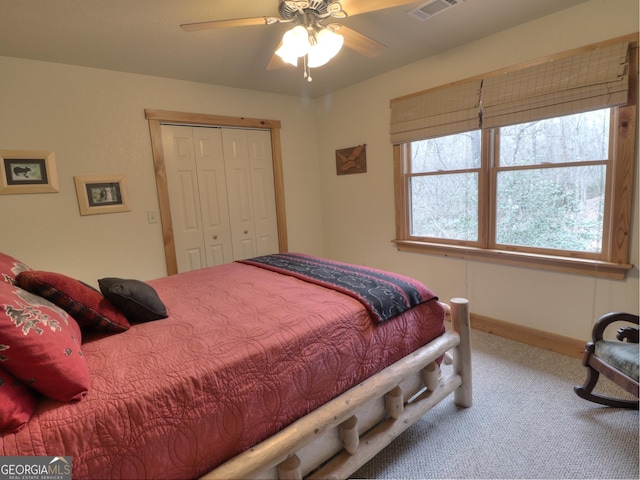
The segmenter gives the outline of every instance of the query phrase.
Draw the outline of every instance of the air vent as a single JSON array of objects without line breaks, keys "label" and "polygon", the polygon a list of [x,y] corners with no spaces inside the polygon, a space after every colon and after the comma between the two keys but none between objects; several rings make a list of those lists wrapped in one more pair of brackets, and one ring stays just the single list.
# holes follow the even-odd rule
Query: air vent
[{"label": "air vent", "polygon": [[424,21],[445,10],[460,4],[464,2],[464,0],[431,0],[408,12],[408,15],[412,16],[420,21]]}]

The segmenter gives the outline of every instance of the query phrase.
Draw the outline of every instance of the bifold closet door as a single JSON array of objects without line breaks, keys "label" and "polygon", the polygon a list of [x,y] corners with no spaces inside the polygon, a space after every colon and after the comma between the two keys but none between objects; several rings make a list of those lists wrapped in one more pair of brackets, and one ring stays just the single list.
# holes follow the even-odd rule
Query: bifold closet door
[{"label": "bifold closet door", "polygon": [[261,130],[229,129],[224,128],[222,134],[229,212],[234,260],[279,252],[275,197],[274,178],[270,135],[268,131]]},{"label": "bifold closet door", "polygon": [[162,130],[163,146],[176,255],[179,272],[226,263],[233,261],[233,255],[227,201],[227,196],[221,135],[220,128],[173,126],[163,125]]},{"label": "bifold closet door", "polygon": [[278,252],[279,248],[275,202],[275,193],[270,135],[268,131],[225,128],[162,125],[163,146],[174,241],[179,272],[225,263],[244,258]]}]

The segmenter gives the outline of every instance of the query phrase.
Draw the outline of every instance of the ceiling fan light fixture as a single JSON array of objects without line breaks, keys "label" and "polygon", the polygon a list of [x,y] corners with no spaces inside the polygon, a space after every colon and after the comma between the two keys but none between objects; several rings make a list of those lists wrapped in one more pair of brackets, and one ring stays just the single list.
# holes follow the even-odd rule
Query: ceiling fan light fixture
[{"label": "ceiling fan light fixture", "polygon": [[[311,69],[324,65],[341,51],[346,36],[347,47],[370,58],[379,56],[387,47],[368,37],[337,23],[325,24],[328,19],[341,19],[354,15],[386,9],[411,3],[416,0],[278,0],[278,8],[279,16],[269,16],[240,18],[183,24],[179,26],[186,31],[197,31],[209,29],[292,23],[296,26],[284,34],[280,45],[267,66],[267,70],[273,70],[281,67],[283,62],[297,67],[301,58],[304,68],[304,77],[311,82]],[[426,0],[428,5],[436,2],[452,4],[462,3],[467,0]],[[343,2],[350,14],[343,9]],[[335,33],[342,32],[345,36]]]},{"label": "ceiling fan light fixture", "polygon": [[316,68],[324,65],[336,55],[341,49],[344,43],[344,37],[328,29],[324,28],[316,34],[316,43],[310,46],[308,50],[308,64],[309,68]]}]

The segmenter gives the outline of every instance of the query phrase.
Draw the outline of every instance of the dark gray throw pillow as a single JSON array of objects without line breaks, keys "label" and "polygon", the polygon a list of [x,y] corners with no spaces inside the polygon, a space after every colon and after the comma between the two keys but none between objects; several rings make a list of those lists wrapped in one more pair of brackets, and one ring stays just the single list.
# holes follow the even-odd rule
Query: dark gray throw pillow
[{"label": "dark gray throw pillow", "polygon": [[160,299],[155,289],[146,283],[138,280],[115,278],[114,277],[98,279],[98,284],[103,295],[126,316],[129,321],[134,322],[144,322],[166,318],[168,316],[166,307]]}]

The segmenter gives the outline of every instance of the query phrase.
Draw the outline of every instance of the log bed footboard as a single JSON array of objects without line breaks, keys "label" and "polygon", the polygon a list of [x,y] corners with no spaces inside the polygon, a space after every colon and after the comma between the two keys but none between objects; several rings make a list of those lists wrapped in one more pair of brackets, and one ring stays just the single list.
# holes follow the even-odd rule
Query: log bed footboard
[{"label": "log bed footboard", "polygon": [[[251,478],[291,480],[304,478],[331,479],[346,478],[371,459],[394,439],[452,392],[457,406],[470,407],[472,403],[472,388],[469,307],[467,299],[455,298],[450,301],[451,330],[424,346],[320,407],[259,444],[229,460],[204,476],[203,479],[247,479]],[[442,356],[453,364],[452,373],[443,376],[436,360]]]}]

